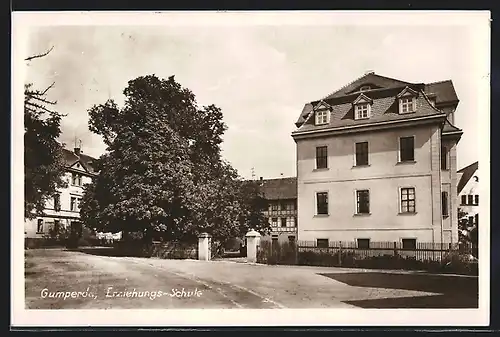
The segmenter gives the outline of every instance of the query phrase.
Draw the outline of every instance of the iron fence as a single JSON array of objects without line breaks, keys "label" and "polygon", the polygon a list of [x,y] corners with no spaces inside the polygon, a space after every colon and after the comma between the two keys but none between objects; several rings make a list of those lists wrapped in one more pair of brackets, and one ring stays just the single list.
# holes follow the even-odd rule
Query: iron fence
[{"label": "iron fence", "polygon": [[465,273],[477,273],[478,247],[470,243],[453,244],[443,243],[414,242],[410,245],[399,242],[366,242],[362,244],[355,242],[329,241],[330,242],[301,241],[282,243],[276,242],[262,242],[258,249],[257,262],[271,264],[291,264],[338,267],[352,267],[392,269],[420,269],[424,270],[463,269]]}]

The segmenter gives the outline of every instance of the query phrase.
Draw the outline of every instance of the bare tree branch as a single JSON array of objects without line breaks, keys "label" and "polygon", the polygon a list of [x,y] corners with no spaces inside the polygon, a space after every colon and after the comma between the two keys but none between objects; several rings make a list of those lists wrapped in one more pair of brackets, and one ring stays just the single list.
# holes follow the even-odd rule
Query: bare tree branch
[{"label": "bare tree branch", "polygon": [[40,54],[32,56],[29,57],[25,59],[25,61],[29,61],[34,59],[43,57],[47,55],[53,50],[54,46],[52,46],[47,52]]},{"label": "bare tree branch", "polygon": [[38,95],[35,95],[31,96],[32,99],[40,101],[46,103],[46,104],[55,105],[57,104],[57,101],[51,101],[38,97]]},{"label": "bare tree branch", "polygon": [[55,82],[53,82],[50,86],[45,89],[41,94],[42,96],[46,94],[46,92],[54,86]]}]

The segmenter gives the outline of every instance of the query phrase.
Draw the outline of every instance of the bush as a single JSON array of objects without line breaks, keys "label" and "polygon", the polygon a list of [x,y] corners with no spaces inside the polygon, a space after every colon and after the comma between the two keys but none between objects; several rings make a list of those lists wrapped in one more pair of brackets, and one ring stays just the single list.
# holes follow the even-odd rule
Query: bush
[{"label": "bush", "polygon": [[315,266],[335,267],[402,270],[419,270],[431,272],[454,273],[477,275],[478,271],[478,264],[470,262],[467,255],[461,254],[457,251],[447,252],[442,261],[429,259],[424,260],[418,259],[410,254],[389,254],[369,256],[363,256],[359,254],[359,251],[351,249],[321,248],[314,247],[306,248],[301,248],[301,251],[297,252],[295,261],[295,252],[289,244],[278,243],[272,244],[267,241],[262,242],[257,255],[257,261],[261,263],[274,264],[293,264]]},{"label": "bush", "polygon": [[160,242],[147,244],[142,240],[128,240],[124,241],[123,240],[115,242],[114,247],[116,255],[121,256],[147,257],[145,258],[154,257],[165,259],[197,259],[198,257],[197,245],[189,243],[173,242],[162,243]]},{"label": "bush", "polygon": [[257,253],[257,262],[261,263],[274,264],[296,264],[297,260],[296,249],[296,245],[291,245],[287,243],[273,243],[269,241],[261,241]]}]

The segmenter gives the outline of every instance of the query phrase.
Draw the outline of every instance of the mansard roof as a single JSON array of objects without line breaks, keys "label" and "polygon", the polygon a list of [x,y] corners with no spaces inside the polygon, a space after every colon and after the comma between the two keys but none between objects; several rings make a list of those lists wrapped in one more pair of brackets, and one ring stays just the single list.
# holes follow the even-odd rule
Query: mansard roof
[{"label": "mansard roof", "polygon": [[[429,95],[435,97],[436,106],[446,103],[453,104],[459,103],[451,80],[427,84],[421,83],[410,83],[372,73],[368,73],[333,93],[320,100],[306,103],[296,123],[297,129],[293,134],[305,131],[331,129],[383,122],[395,121],[420,117],[443,116],[443,112],[433,106],[429,100]],[[398,95],[408,91],[416,94],[416,112],[408,114],[399,114],[399,105],[397,99]],[[353,104],[361,95],[372,101],[370,119],[355,120]],[[313,115],[317,104],[323,101],[331,106],[330,124],[315,126]],[[369,90],[360,91],[361,87],[370,86]]]}]

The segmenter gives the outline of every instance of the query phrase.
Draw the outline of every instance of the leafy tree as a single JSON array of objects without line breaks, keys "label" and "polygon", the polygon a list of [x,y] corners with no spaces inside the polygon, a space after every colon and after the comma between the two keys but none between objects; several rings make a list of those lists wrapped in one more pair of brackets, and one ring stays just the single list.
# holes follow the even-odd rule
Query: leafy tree
[{"label": "leafy tree", "polygon": [[209,232],[219,241],[231,236],[239,236],[241,231],[258,221],[251,207],[258,205],[248,189],[244,195],[238,174],[230,165],[222,160],[220,146],[226,128],[221,110],[213,105],[198,107],[193,93],[176,82],[173,76],[165,80],[150,74],[131,80],[123,92],[126,98],[124,106],[120,108],[112,99],[100,105],[95,105],[89,109],[89,129],[103,137],[108,152],[96,162],[99,175],[92,184],[87,186],[81,205],[81,216],[85,223],[100,230],[115,232],[122,231],[125,238],[129,232],[141,232],[147,242],[156,237],[171,240],[194,240],[200,232]]},{"label": "leafy tree", "polygon": [[[25,218],[32,219],[42,214],[47,199],[53,196],[57,189],[66,185],[63,178],[65,171],[65,165],[62,154],[63,145],[56,141],[61,134],[60,125],[63,115],[50,108],[56,105],[55,101],[47,100],[46,93],[53,87],[54,83],[42,91],[34,89],[33,84],[27,83],[24,89],[24,152],[25,174]],[[45,53],[29,57],[24,60],[29,61],[46,56],[52,49]]]},{"label": "leafy tree", "polygon": [[459,240],[461,242],[469,242],[474,245],[478,245],[478,224],[470,225],[468,218],[468,213],[463,210],[464,209],[458,208],[458,218]]}]

